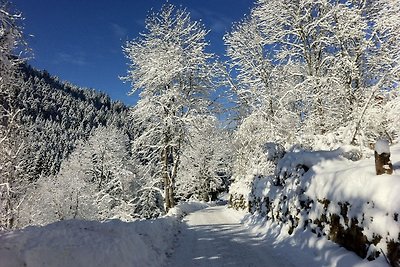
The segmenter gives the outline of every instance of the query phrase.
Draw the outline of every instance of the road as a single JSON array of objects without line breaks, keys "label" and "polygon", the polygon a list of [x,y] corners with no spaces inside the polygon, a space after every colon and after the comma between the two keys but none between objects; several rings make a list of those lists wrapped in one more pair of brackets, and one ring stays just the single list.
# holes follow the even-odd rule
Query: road
[{"label": "road", "polygon": [[261,239],[250,232],[239,222],[240,218],[237,212],[231,210],[224,206],[216,206],[198,211],[185,217],[180,236],[179,236],[176,247],[168,262],[167,266],[182,267],[194,266],[198,267],[205,266],[239,266],[243,267],[248,266],[279,267],[294,266],[282,255],[277,255],[273,248]]}]

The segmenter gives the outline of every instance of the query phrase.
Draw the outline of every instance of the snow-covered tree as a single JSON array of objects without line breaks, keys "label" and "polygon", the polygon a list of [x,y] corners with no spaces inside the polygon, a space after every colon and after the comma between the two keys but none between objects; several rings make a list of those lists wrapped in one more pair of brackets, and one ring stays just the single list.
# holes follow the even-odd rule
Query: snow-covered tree
[{"label": "snow-covered tree", "polygon": [[21,156],[21,152],[24,147],[24,142],[20,135],[20,110],[15,104],[13,97],[18,86],[24,86],[24,82],[18,74],[17,64],[21,62],[20,58],[15,54],[18,46],[23,44],[22,35],[22,30],[19,24],[22,17],[11,9],[9,2],[1,0],[0,3],[0,219],[0,228],[10,228],[14,227],[16,218],[16,211],[21,200],[22,189],[23,185],[19,178],[22,163]]},{"label": "snow-covered tree", "polygon": [[133,168],[130,161],[129,148],[129,137],[121,131],[114,127],[99,127],[85,145],[83,150],[78,150],[79,158],[88,160],[87,165],[83,167],[85,171],[85,181],[96,186],[95,202],[99,212],[98,217],[101,221],[108,218],[128,218],[132,212],[130,201],[132,197],[131,188],[131,184],[134,177],[132,171]]},{"label": "snow-covered tree", "polygon": [[[3,75],[3,71],[7,71],[18,62],[18,57],[14,54],[17,47],[23,44],[22,33],[22,29],[20,25],[22,18],[21,14],[12,11],[11,6],[8,0],[1,0],[0,3],[0,71]],[[6,76],[1,75],[0,80],[6,79]]]},{"label": "snow-covered tree", "polygon": [[250,113],[263,105],[270,107],[266,110],[272,117],[275,112],[277,102],[274,103],[275,92],[271,90],[271,80],[272,64],[268,55],[269,53],[266,46],[265,39],[261,31],[260,24],[256,17],[252,16],[248,16],[240,22],[234,25],[232,31],[224,36],[225,43],[227,47],[227,54],[230,58],[229,64],[231,68],[235,69],[238,73],[235,80],[232,80],[230,84],[233,90],[237,93],[242,105],[247,105]]},{"label": "snow-covered tree", "polygon": [[[293,141],[293,136],[297,132],[298,113],[298,109],[295,104],[299,96],[293,80],[286,78],[297,69],[288,67],[276,66],[273,60],[273,51],[267,42],[268,38],[262,30],[262,21],[253,12],[240,22],[235,24],[231,32],[225,35],[224,39],[227,46],[227,55],[231,58],[228,62],[229,66],[237,73],[237,76],[229,78],[229,84],[232,89],[237,95],[237,102],[240,122],[253,113],[258,113],[253,117],[257,117],[259,123],[264,129],[265,138],[270,140],[279,141]],[[287,131],[289,125],[290,131]]]},{"label": "snow-covered tree", "polygon": [[212,55],[204,51],[208,44],[205,39],[207,32],[202,24],[196,21],[192,21],[188,12],[183,9],[177,9],[172,5],[164,5],[160,12],[151,14],[146,21],[146,32],[142,33],[140,38],[127,43],[124,49],[125,55],[130,61],[130,67],[126,79],[132,82],[132,93],[140,92],[140,98],[137,105],[133,108],[132,113],[136,125],[142,130],[134,140],[133,150],[141,167],[140,176],[152,191],[163,189],[164,205],[167,210],[175,205],[175,181],[180,164],[182,147],[188,140],[187,129],[197,115],[207,111],[208,102],[207,98],[213,86],[214,71],[211,63]]},{"label": "snow-covered tree", "polygon": [[[16,103],[12,100],[12,95],[7,92],[0,92],[0,178],[0,228],[4,228],[9,229],[14,227],[18,216],[18,208],[23,198],[25,190],[29,183],[29,179],[25,179],[25,175],[24,171],[25,167],[29,163],[27,159],[23,157],[26,149],[26,142],[24,136],[24,131],[21,124],[21,110],[13,105]],[[26,85],[21,79],[13,78],[10,87]]]},{"label": "snow-covered tree", "polygon": [[[355,134],[362,135],[370,130],[360,128],[367,119],[365,110],[377,104],[375,100],[380,93],[392,89],[398,76],[399,49],[394,44],[398,39],[399,24],[396,15],[400,5],[390,0],[368,1],[351,1],[307,0],[288,1],[284,0],[257,0],[255,6],[248,17],[234,27],[232,32],[225,37],[232,66],[238,71],[237,84],[231,83],[240,97],[250,98],[258,113],[265,113],[266,127],[270,128],[269,134],[277,141],[287,143],[295,141],[313,145],[320,137],[333,132],[342,127],[352,128],[354,132],[340,130],[341,134],[346,132],[348,136],[341,136],[342,143],[355,142]],[[296,136],[284,134],[285,125],[289,125]],[[285,140],[285,135],[291,138]]]},{"label": "snow-covered tree", "polygon": [[255,175],[266,175],[270,174],[270,165],[266,157],[263,149],[265,144],[272,141],[268,136],[268,130],[267,120],[264,119],[264,114],[260,113],[254,112],[243,121],[236,131],[233,137],[233,147],[235,151],[234,164],[232,169],[233,173],[233,179],[238,180],[243,179],[248,180],[250,184],[254,176]]},{"label": "snow-covered tree", "polygon": [[[260,21],[261,30],[266,38],[265,42],[274,52],[271,59],[283,68],[291,70],[284,72],[289,75],[285,78],[293,84],[299,105],[299,117],[302,121],[302,130],[305,135],[323,134],[335,128],[343,122],[343,118],[348,116],[349,109],[342,106],[346,103],[343,81],[338,79],[337,69],[332,69],[335,65],[335,60],[340,59],[340,48],[345,46],[344,44],[336,45],[336,38],[341,39],[340,34],[346,32],[345,41],[352,44],[353,38],[363,37],[363,31],[366,27],[364,21],[357,15],[357,11],[347,15],[346,12],[353,10],[341,4],[323,0],[305,1],[264,1],[260,0],[253,11],[254,16]],[[335,21],[335,17],[342,18],[345,13],[347,26],[339,21]],[[334,117],[330,120],[326,120],[327,117]],[[333,31],[340,29],[338,33]]]},{"label": "snow-covered tree", "polygon": [[[387,130],[386,124],[384,123],[387,112],[382,113],[390,103],[394,101],[398,95],[391,92],[398,90],[398,86],[400,79],[400,50],[398,44],[400,40],[400,22],[398,14],[400,11],[400,3],[397,1],[387,0],[369,1],[364,6],[365,11],[364,14],[369,26],[366,37],[372,44],[368,47],[362,67],[364,79],[362,85],[366,93],[363,103],[363,107],[358,109],[354,130],[351,136],[351,143],[374,143],[377,136],[387,139],[392,139],[399,134]],[[392,118],[386,118],[390,121]]]},{"label": "snow-covered tree", "polygon": [[86,142],[77,147],[67,160],[62,163],[61,170],[57,176],[40,177],[34,188],[30,189],[26,200],[20,212],[20,227],[29,224],[44,224],[60,220],[78,218],[92,220],[103,220],[113,218],[118,218],[130,221],[133,208],[130,201],[133,197],[131,190],[131,185],[133,177],[129,157],[129,141],[126,135],[114,127],[100,127]]},{"label": "snow-covered tree", "polygon": [[198,121],[190,127],[188,133],[191,137],[191,143],[184,146],[182,152],[182,158],[177,179],[177,194],[180,198],[185,199],[192,198],[205,201],[214,200],[219,193],[227,190],[231,173],[232,145],[230,142],[230,133],[225,130],[220,128],[216,118],[212,116],[206,116],[202,118],[198,118]]}]

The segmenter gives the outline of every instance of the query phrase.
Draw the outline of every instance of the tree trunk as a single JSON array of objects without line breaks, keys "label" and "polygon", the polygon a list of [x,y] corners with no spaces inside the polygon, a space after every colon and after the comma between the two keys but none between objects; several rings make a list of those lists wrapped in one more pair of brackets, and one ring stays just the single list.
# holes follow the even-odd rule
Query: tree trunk
[{"label": "tree trunk", "polygon": [[170,184],[169,191],[169,209],[174,207],[175,206],[174,197],[174,191],[172,186]]},{"label": "tree trunk", "polygon": [[165,209],[168,213],[169,208],[170,210],[171,205],[169,196],[170,196],[169,190],[170,186],[168,174],[168,148],[167,146],[163,149],[162,158],[163,169],[162,173],[163,175],[164,195],[164,201]]},{"label": "tree trunk", "polygon": [[375,150],[375,163],[376,173],[377,175],[388,174],[392,174],[393,172],[393,166],[390,160],[390,153],[386,153],[378,154]]}]

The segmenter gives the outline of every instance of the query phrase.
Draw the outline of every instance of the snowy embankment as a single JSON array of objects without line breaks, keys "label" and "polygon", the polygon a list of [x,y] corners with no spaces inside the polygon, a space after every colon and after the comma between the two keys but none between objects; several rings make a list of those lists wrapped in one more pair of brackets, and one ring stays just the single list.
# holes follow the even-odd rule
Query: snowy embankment
[{"label": "snowy embankment", "polygon": [[41,266],[147,266],[161,266],[170,252],[179,229],[179,222],[185,214],[207,207],[205,203],[184,203],[171,210],[166,217],[153,220],[139,220],[129,223],[116,220],[103,222],[72,220],[56,222],[45,226],[32,226],[19,230],[4,233],[0,233],[0,267],[13,267],[26,266],[30,267]]},{"label": "snowy embankment", "polygon": [[[275,245],[291,244],[311,249],[329,247],[331,243],[328,239],[356,253],[362,258],[372,260],[367,266],[379,266],[387,260],[391,262],[392,266],[400,266],[400,224],[399,220],[400,206],[400,144],[391,147],[391,158],[395,172],[391,175],[376,175],[373,155],[369,158],[351,162],[352,154],[343,150],[311,152],[307,151],[297,151],[287,152],[277,165],[274,173],[268,176],[256,175],[251,184],[251,190],[247,194],[247,208],[255,214],[246,221],[255,229],[276,238]],[[335,257],[332,251],[319,256],[331,258],[331,261],[341,261],[341,256]],[[243,181],[247,186],[249,181]]]}]

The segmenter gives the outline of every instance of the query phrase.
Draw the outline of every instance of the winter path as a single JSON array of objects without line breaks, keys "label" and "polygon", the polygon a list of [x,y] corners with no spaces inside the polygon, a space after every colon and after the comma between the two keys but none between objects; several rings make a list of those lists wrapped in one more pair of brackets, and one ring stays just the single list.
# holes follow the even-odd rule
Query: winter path
[{"label": "winter path", "polygon": [[214,206],[193,213],[185,217],[180,236],[177,243],[177,247],[167,263],[167,266],[181,267],[194,266],[255,266],[278,267],[293,266],[284,256],[277,253],[271,245],[260,237],[250,232],[239,220],[244,216],[239,212],[229,209],[225,206]]}]

